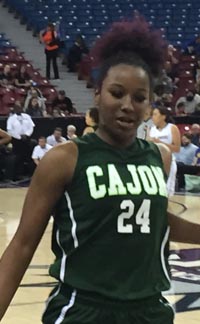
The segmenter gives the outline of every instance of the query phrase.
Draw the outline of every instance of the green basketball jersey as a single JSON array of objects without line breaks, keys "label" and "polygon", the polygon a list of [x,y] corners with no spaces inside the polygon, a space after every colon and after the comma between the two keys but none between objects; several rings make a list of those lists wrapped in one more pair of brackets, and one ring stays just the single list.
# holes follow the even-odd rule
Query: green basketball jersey
[{"label": "green basketball jersey", "polygon": [[162,161],[159,151],[155,144],[137,139],[129,147],[122,149],[114,148],[100,139],[94,132],[75,140],[78,147],[78,159],[72,182],[67,188],[57,205],[55,214],[52,241],[52,248],[56,258],[54,263],[50,268],[50,274],[61,282],[65,283],[77,289],[93,292],[109,297],[124,300],[130,300],[148,297],[169,288],[169,276],[167,260],[169,229],[167,219],[167,193]]}]

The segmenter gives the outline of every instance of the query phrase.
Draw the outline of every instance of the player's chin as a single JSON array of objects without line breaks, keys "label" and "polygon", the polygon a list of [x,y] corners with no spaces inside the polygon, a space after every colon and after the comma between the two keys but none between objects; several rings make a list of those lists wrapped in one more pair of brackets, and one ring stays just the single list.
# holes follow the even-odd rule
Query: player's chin
[{"label": "player's chin", "polygon": [[119,129],[115,129],[115,132],[113,132],[113,139],[114,137],[116,141],[120,143],[124,143],[124,145],[129,144],[133,141],[136,136],[137,132],[137,129],[133,128],[135,129],[129,129],[125,130]]}]

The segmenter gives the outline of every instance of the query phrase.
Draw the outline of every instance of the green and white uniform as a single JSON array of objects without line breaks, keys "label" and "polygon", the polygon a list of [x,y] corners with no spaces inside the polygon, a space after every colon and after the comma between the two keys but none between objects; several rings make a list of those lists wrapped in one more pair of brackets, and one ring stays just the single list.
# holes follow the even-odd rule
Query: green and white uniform
[{"label": "green and white uniform", "polygon": [[[43,323],[82,323],[80,320],[76,322],[70,321],[70,314],[74,308],[79,296],[87,296],[91,299],[101,300],[126,304],[136,303],[158,295],[169,288],[169,275],[167,259],[168,255],[168,248],[167,244],[169,231],[167,220],[167,194],[162,161],[159,151],[155,144],[137,139],[129,147],[122,149],[114,148],[100,139],[94,132],[79,139],[74,140],[78,147],[78,159],[71,185],[67,187],[56,208],[52,242],[52,248],[56,258],[54,263],[50,268],[50,275],[54,277],[59,281],[59,285],[52,293],[47,304],[47,308],[43,318]],[[57,313],[60,320],[50,322],[48,315]],[[64,306],[62,296],[69,296]],[[55,304],[62,309],[55,309]],[[172,323],[171,321],[164,324]],[[62,299],[61,303],[57,303]],[[48,317],[48,321],[44,319]]]}]

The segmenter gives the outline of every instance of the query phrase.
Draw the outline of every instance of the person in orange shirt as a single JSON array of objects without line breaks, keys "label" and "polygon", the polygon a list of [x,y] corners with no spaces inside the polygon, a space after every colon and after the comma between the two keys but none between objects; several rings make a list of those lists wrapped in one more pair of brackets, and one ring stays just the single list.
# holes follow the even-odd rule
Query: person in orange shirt
[{"label": "person in orange shirt", "polygon": [[59,40],[58,39],[57,32],[55,31],[55,27],[53,23],[49,23],[45,32],[42,33],[41,37],[41,41],[45,44],[46,64],[46,76],[49,80],[50,79],[50,75],[51,61],[53,64],[54,78],[57,79],[59,79],[59,75],[57,63],[57,59],[59,46],[58,44]]}]

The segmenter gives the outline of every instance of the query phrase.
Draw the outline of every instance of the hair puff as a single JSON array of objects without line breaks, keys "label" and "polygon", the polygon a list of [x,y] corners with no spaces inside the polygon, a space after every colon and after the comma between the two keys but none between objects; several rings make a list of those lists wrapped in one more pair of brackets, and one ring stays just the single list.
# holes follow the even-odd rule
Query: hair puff
[{"label": "hair puff", "polygon": [[124,21],[118,22],[114,22],[109,31],[102,35],[102,36],[96,43],[94,47],[91,51],[92,56],[94,61],[94,65],[99,66],[103,64],[106,60],[111,58],[115,56],[121,52],[131,52],[141,58],[149,67],[153,76],[156,77],[160,72],[166,59],[167,47],[167,43],[162,37],[161,31],[157,30],[153,30],[147,21],[141,16],[137,15],[132,21]]}]

